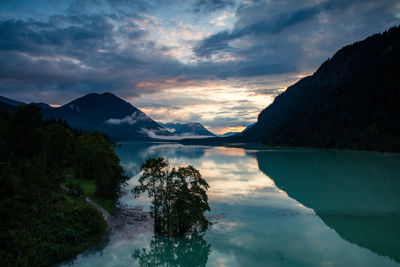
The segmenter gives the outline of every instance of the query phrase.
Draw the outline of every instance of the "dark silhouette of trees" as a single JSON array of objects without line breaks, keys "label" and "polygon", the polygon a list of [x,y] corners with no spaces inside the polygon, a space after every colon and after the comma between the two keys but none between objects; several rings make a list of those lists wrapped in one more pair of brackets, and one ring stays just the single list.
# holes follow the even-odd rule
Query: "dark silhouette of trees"
[{"label": "dark silhouette of trees", "polygon": [[181,235],[191,231],[203,230],[207,229],[209,222],[204,216],[204,212],[210,209],[206,192],[209,187],[208,183],[202,177],[198,170],[191,166],[174,168],[171,168],[167,160],[163,158],[152,158],[143,163],[141,167],[142,175],[139,179],[139,185],[135,186],[132,191],[135,197],[147,191],[148,197],[152,199],[151,215],[154,219],[154,229],[156,234]]},{"label": "dark silhouette of trees", "polygon": [[76,178],[89,179],[94,180],[96,185],[96,190],[99,195],[110,197],[117,197],[120,192],[120,186],[127,178],[124,174],[122,167],[120,165],[120,159],[114,152],[114,148],[115,144],[106,139],[103,134],[98,131],[94,131],[93,133],[82,133],[77,139],[75,144],[74,167],[74,174]]},{"label": "dark silhouette of trees", "polygon": [[106,228],[106,224],[101,214],[85,201],[82,197],[83,192],[79,186],[67,184],[67,191],[61,187],[71,173],[81,174],[80,178],[93,179],[96,184],[97,194],[110,198],[114,198],[120,193],[120,185],[126,178],[120,165],[120,160],[114,152],[115,144],[99,132],[88,133],[71,129],[65,121],[59,120],[43,120],[40,108],[35,105],[22,105],[10,112],[5,109],[0,109],[0,255],[1,266],[48,266],[74,256],[94,243],[102,236]]}]

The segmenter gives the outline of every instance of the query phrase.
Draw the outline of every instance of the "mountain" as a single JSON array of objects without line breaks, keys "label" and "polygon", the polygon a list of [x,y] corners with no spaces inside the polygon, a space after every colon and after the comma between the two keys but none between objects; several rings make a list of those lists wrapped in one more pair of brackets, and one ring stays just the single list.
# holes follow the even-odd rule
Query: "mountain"
[{"label": "mountain", "polygon": [[[96,129],[106,134],[115,141],[134,140],[139,140],[155,138],[158,136],[169,136],[172,134],[162,127],[141,111],[129,103],[118,97],[110,93],[104,93],[102,94],[92,93],[74,100],[60,107],[54,108],[47,104],[43,103],[30,103],[38,105],[42,108],[42,113],[44,117],[51,118],[60,118],[67,121],[73,128],[91,131]],[[13,100],[0,96],[0,106],[14,111],[18,105],[26,103]]]},{"label": "mountain", "polygon": [[179,135],[198,136],[214,136],[216,135],[207,130],[204,126],[199,123],[166,123],[164,124],[160,123],[161,127],[162,126],[171,132],[175,135]]},{"label": "mountain", "polygon": [[[2,105],[6,104],[17,107],[20,105],[26,105],[26,103],[18,101],[13,100],[2,96],[0,96],[0,104]],[[51,106],[45,103],[39,102],[41,103],[35,103],[33,102],[29,104],[33,104],[37,105],[43,109],[47,108],[51,108]]]},{"label": "mountain", "polygon": [[254,123],[249,125],[241,132],[228,132],[221,135],[219,136],[222,137],[238,137],[244,134],[245,133],[256,124]]},{"label": "mountain", "polygon": [[242,141],[262,142],[268,145],[356,149],[400,152],[400,88],[400,27],[395,27],[383,33],[371,36],[362,41],[343,47],[333,57],[322,64],[314,74],[303,79],[291,86],[284,92],[275,98],[274,102],[259,114],[257,124],[242,134]]},{"label": "mountain", "polygon": [[33,102],[29,104],[34,104],[39,106],[39,107],[43,109],[52,108],[51,106],[47,104],[42,102],[38,103]]},{"label": "mountain", "polygon": [[65,119],[73,128],[84,129],[90,131],[97,129],[106,134],[114,140],[119,141],[139,139],[147,139],[161,135],[170,135],[170,133],[150,118],[144,113],[129,103],[118,97],[110,93],[96,94],[98,93],[92,93],[72,101],[58,108],[49,108],[41,110],[46,117],[60,118]]},{"label": "mountain", "polygon": [[229,132],[225,133],[219,136],[222,137],[229,137],[237,135],[241,133],[242,132]]},{"label": "mountain", "polygon": [[253,124],[248,125],[244,130],[237,135],[237,136],[241,136],[246,133],[253,127],[257,124],[255,123],[251,123]]},{"label": "mountain", "polygon": [[23,105],[25,105],[25,103],[18,101],[12,100],[8,98],[1,96],[0,97],[0,103],[5,103],[12,106],[18,106],[22,104]]}]

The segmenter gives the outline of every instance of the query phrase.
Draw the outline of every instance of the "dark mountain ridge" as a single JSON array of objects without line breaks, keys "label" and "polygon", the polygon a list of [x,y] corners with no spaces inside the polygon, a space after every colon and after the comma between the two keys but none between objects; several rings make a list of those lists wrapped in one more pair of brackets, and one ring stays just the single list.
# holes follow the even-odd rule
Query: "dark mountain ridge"
[{"label": "dark mountain ridge", "polygon": [[91,131],[96,129],[106,134],[113,140],[120,141],[150,139],[151,134],[155,135],[170,135],[170,133],[149,117],[144,113],[129,103],[111,93],[101,93],[103,94],[92,93],[74,100],[61,107],[43,110],[44,115],[48,117],[61,118],[67,120],[72,127]]},{"label": "dark mountain ridge", "polygon": [[[17,107],[20,105],[26,105],[26,103],[14,100],[1,96],[0,97],[0,103],[3,104],[5,103],[6,104]],[[35,103],[33,102],[29,104],[33,104],[37,105],[43,109],[46,108],[51,108],[51,106],[47,104],[42,102],[38,103]]]},{"label": "dark mountain ridge", "polygon": [[400,27],[395,27],[381,34],[376,34],[364,40],[342,48],[334,56],[323,63],[314,74],[301,80],[276,97],[273,103],[260,113],[256,125],[242,134],[242,141],[251,142],[261,142],[273,146],[288,146],[334,148],[388,151],[400,152],[400,146],[400,50]]},{"label": "dark mountain ridge", "polygon": [[[98,130],[106,134],[115,141],[139,140],[150,139],[158,135],[167,136],[171,135],[170,133],[149,117],[144,113],[129,103],[111,93],[101,93],[103,94],[92,93],[76,99],[60,107],[54,108],[44,103],[32,103],[41,107],[43,116],[49,118],[62,119],[67,121],[73,128],[82,129],[89,131]],[[1,106],[12,110],[16,106],[21,104],[25,105],[25,103],[2,97],[0,99]]]},{"label": "dark mountain ridge", "polygon": [[242,132],[227,132],[219,136],[222,137],[229,137],[237,135],[241,133]]},{"label": "dark mountain ridge", "polygon": [[67,120],[73,120],[75,125],[84,126],[90,125],[89,127],[101,124],[111,118],[123,118],[139,110],[134,106],[110,93],[96,94],[98,93],[92,93],[76,99],[60,107],[52,109],[49,113],[49,115],[58,116]]},{"label": "dark mountain ridge", "polygon": [[22,104],[23,105],[25,105],[25,103],[18,101],[13,100],[2,96],[0,96],[0,103],[4,103],[12,106],[18,106]]}]

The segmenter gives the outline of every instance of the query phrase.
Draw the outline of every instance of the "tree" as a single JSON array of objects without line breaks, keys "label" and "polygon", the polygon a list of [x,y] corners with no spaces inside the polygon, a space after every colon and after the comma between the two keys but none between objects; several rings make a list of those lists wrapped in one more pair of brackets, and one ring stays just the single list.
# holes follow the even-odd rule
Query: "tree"
[{"label": "tree", "polygon": [[44,170],[54,179],[56,179],[59,181],[64,181],[63,169],[65,169],[68,162],[71,161],[70,156],[72,151],[73,141],[73,136],[71,131],[60,123],[55,123],[47,126],[44,130],[44,139],[42,151],[42,161]]},{"label": "tree", "polygon": [[141,166],[142,174],[138,181],[139,185],[135,186],[132,191],[135,197],[139,197],[142,193],[147,192],[148,197],[152,199],[151,211],[150,214],[154,219],[154,229],[156,234],[181,235],[191,231],[204,230],[208,229],[209,221],[204,217],[204,212],[210,209],[206,192],[209,186],[205,179],[203,179],[199,171],[192,166],[171,168],[168,161],[163,157],[147,159]]},{"label": "tree", "polygon": [[16,110],[13,115],[10,126],[9,133],[13,133],[8,135],[8,144],[9,148],[12,153],[12,161],[22,159],[26,161],[30,160],[35,155],[41,150],[43,139],[43,133],[42,129],[43,124],[41,110],[37,105],[20,105]]},{"label": "tree", "polygon": [[116,198],[120,193],[120,186],[127,178],[120,164],[120,160],[114,151],[114,144],[105,138],[103,134],[98,131],[94,131],[93,133],[84,133],[80,136],[78,138],[75,145],[74,173],[77,178],[93,180],[95,181],[96,189],[96,193],[102,196]]},{"label": "tree", "polygon": [[176,184],[177,188],[173,193],[174,201],[173,208],[174,214],[173,219],[175,220],[173,228],[180,234],[183,234],[191,230],[193,227],[206,230],[210,222],[204,217],[204,213],[206,210],[210,211],[210,208],[208,204],[208,197],[205,190],[208,190],[209,186],[205,179],[203,179],[199,171],[192,166],[185,167],[179,167],[176,171],[173,168],[172,176],[177,178]]}]

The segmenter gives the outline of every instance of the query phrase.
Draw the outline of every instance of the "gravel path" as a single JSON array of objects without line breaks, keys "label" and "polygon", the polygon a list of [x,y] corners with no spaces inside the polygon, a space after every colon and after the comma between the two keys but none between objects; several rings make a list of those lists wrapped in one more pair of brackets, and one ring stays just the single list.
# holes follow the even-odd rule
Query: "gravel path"
[{"label": "gravel path", "polygon": [[103,218],[107,221],[110,216],[110,215],[104,208],[100,206],[94,201],[88,197],[85,197],[85,200],[90,204],[96,208],[96,209],[102,213]]}]

